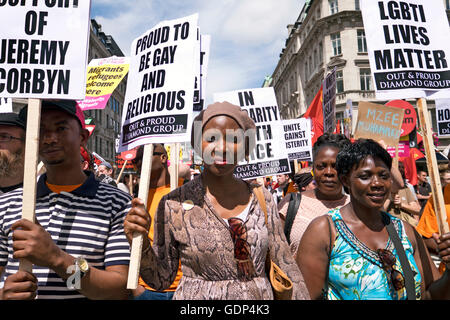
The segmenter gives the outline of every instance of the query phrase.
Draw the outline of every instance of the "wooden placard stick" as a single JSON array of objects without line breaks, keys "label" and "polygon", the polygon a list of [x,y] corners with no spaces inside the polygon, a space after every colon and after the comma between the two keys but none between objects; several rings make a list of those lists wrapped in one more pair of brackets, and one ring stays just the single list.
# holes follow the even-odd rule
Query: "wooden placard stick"
[{"label": "wooden placard stick", "polygon": [[[130,261],[127,285],[127,289],[136,289],[138,284],[139,276],[139,271],[142,251],[143,239],[143,235],[138,234],[134,233],[133,237],[131,251]],[[152,162],[153,152],[153,144],[148,144],[144,146],[144,148],[140,180],[138,197],[143,200],[145,207],[147,208],[148,193],[150,184],[150,178]]]},{"label": "wooden placard stick", "polygon": [[130,173],[129,175],[129,179],[128,186],[130,195],[133,197],[133,174]]},{"label": "wooden placard stick", "polygon": [[118,177],[116,181],[116,184],[118,184],[125,168],[127,164],[127,161],[129,160],[125,160],[124,164],[123,162],[123,167],[122,167]]},{"label": "wooden placard stick", "polygon": [[171,148],[170,157],[171,155],[169,172],[170,174],[170,187],[171,191],[175,190],[178,186],[179,166],[180,143],[175,143],[171,145]]},{"label": "wooden placard stick", "polygon": [[297,173],[298,172],[300,168],[299,169],[299,164],[297,159],[295,159],[294,162],[294,173]]},{"label": "wooden placard stick", "polygon": [[426,155],[426,161],[431,183],[433,202],[440,233],[441,235],[449,232],[449,226],[447,222],[447,217],[442,189],[437,162],[432,135],[432,128],[428,112],[426,100],[423,97],[417,100],[418,115],[420,120],[420,124],[423,135],[423,139]]},{"label": "wooden placard stick", "polygon": [[[23,189],[22,214],[22,218],[30,221],[35,222],[36,193],[37,187],[36,179],[37,171],[39,144],[39,133],[42,101],[39,99],[28,99],[27,119],[26,134],[25,155],[24,170]],[[19,270],[30,272],[32,272],[32,265],[28,260],[20,259],[19,264]]]}]

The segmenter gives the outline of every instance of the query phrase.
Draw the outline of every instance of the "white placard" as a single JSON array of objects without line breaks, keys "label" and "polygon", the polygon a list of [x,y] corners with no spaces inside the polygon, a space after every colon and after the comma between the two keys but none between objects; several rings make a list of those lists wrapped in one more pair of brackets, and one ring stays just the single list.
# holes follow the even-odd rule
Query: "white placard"
[{"label": "white placard", "polygon": [[249,162],[245,161],[240,162],[236,168],[234,173],[237,178],[250,179],[292,172],[284,143],[280,143],[284,141],[282,124],[280,114],[273,87],[264,88],[247,89],[214,94],[214,101],[218,102],[222,102],[226,101],[239,106],[248,112],[249,116],[253,119],[256,125],[256,147],[249,157]]},{"label": "white placard", "polygon": [[311,131],[311,119],[307,118],[300,118],[298,119],[282,120],[283,133],[284,139],[285,144],[288,155],[290,161],[294,160],[303,161],[312,161],[312,154]]},{"label": "white placard", "polygon": [[200,54],[200,67],[201,71],[200,76],[200,101],[196,105],[194,102],[194,112],[198,112],[202,110],[205,106],[206,96],[206,85],[208,70],[208,66],[210,54],[210,50],[211,36],[209,35],[201,35],[201,39],[200,43],[201,47]]},{"label": "white placard", "polygon": [[90,0],[67,0],[65,1],[0,1],[0,96],[15,98],[30,98],[47,99],[51,98],[66,99],[84,99],[85,95],[87,57],[90,19]]},{"label": "white placard", "polygon": [[0,113],[11,113],[13,112],[13,108],[12,99],[8,98],[0,98]]},{"label": "white placard", "polygon": [[436,106],[436,117],[438,133],[438,137],[450,137],[450,99],[437,99],[435,100]]},{"label": "white placard", "polygon": [[172,143],[189,141],[192,124],[194,81],[196,73],[195,67],[197,37],[198,13],[190,16],[175,20],[163,21],[134,40],[131,46],[130,68],[128,73],[127,88],[122,119],[122,130],[121,134],[119,152],[130,150],[135,147],[157,141],[161,143]]},{"label": "white placard", "polygon": [[333,133],[336,128],[336,106],[335,108],[336,100],[336,66],[329,75],[327,75],[323,82],[323,116],[324,122],[323,120],[324,133],[328,132]]},{"label": "white placard", "polygon": [[377,99],[382,100],[414,98],[427,98],[432,99],[450,97],[450,34],[449,25],[445,9],[441,0],[410,0],[406,2],[381,0],[377,1],[369,0],[361,0],[361,8],[364,25],[370,63]]},{"label": "white placard", "polygon": [[196,52],[195,57],[195,64],[194,69],[195,67],[194,88],[194,94],[193,98],[194,112],[196,108],[195,106],[199,104],[200,104],[201,98],[200,92],[201,90],[201,41],[200,28],[197,28],[197,36],[195,52]]}]

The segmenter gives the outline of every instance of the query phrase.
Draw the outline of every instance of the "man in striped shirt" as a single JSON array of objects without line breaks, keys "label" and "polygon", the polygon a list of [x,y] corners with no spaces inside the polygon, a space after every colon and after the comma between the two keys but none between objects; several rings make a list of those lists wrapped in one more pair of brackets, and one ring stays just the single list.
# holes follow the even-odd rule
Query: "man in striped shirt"
[{"label": "man in striped shirt", "polygon": [[[74,101],[64,100],[54,101],[43,101],[40,132],[39,154],[48,172],[41,176],[37,184],[36,207],[36,224],[21,218],[23,188],[9,192],[0,196],[0,272],[1,276],[0,291],[0,299],[53,299],[76,298],[103,299],[125,299],[129,296],[126,287],[130,249],[123,230],[123,220],[131,206],[131,197],[117,188],[97,181],[92,173],[80,169],[80,146],[85,146],[89,133],[84,127],[84,117]],[[19,259],[25,259],[34,264],[32,273],[19,270]]]}]

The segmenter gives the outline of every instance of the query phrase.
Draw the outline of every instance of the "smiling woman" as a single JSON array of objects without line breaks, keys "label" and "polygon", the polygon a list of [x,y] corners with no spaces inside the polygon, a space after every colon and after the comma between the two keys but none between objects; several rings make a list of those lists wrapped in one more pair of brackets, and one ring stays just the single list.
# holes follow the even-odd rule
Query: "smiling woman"
[{"label": "smiling woman", "polygon": [[[336,300],[387,300],[448,299],[450,292],[450,282],[447,274],[439,279],[439,273],[433,263],[421,237],[417,233],[412,226],[382,211],[383,205],[390,193],[393,182],[391,176],[392,159],[384,148],[371,139],[360,139],[337,155],[336,168],[342,184],[349,190],[351,202],[342,208],[331,211],[328,215],[317,218],[311,222],[303,237],[298,250],[297,261],[304,276],[311,297],[316,299],[321,298]],[[450,234],[445,234],[438,240],[443,258],[449,260],[448,251],[449,243],[444,240],[450,239]]]},{"label": "smiling woman", "polygon": [[[308,299],[308,293],[302,276],[293,258],[289,253],[289,246],[282,234],[281,223],[274,200],[268,190],[263,189],[263,199],[260,203],[255,193],[258,186],[234,177],[234,171],[238,162],[250,154],[254,146],[255,124],[244,110],[227,102],[216,102],[200,113],[193,122],[198,124],[198,130],[193,130],[191,143],[197,153],[203,156],[204,170],[202,174],[162,198],[153,222],[149,221],[148,213],[133,199],[133,207],[128,214],[124,224],[125,231],[131,241],[133,232],[147,234],[150,223],[154,223],[155,227],[153,245],[144,242],[140,273],[146,283],[157,290],[164,290],[171,284],[181,261],[183,276],[172,299],[211,299],[252,300],[273,299],[274,297],[265,268],[265,262],[268,255],[287,275],[293,283],[292,299]],[[268,211],[268,219],[265,223],[264,200]],[[245,133],[250,130],[254,135],[247,140]]]}]

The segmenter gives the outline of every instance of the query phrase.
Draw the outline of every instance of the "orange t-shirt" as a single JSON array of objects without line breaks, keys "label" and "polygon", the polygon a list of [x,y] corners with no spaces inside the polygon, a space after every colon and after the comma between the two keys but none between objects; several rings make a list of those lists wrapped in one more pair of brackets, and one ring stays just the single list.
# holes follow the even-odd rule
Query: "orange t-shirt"
[{"label": "orange t-shirt", "polygon": [[[151,245],[153,243],[154,233],[154,218],[160,201],[166,194],[170,193],[170,184],[154,189],[153,188],[149,189],[147,205],[148,207],[148,211],[151,217],[151,224],[149,232],[149,237]],[[168,291],[172,292],[176,290],[182,276],[181,267],[181,263],[180,263],[177,274],[174,281],[169,288],[163,291]],[[140,276],[139,280],[139,284],[148,290],[156,291],[146,284]],[[180,187],[184,181],[183,179],[179,179],[178,184]]]},{"label": "orange t-shirt", "polygon": [[[439,233],[439,229],[435,212],[433,204],[433,199],[434,198],[430,197],[427,202],[425,206],[422,214],[418,224],[416,227],[417,232],[423,236],[427,238],[431,238],[433,233]],[[444,199],[445,207],[447,218],[447,222],[450,227],[450,185],[446,185],[444,189]]]},{"label": "orange t-shirt", "polygon": [[58,194],[62,192],[70,192],[74,190],[75,190],[83,184],[73,185],[54,185],[47,182],[46,183],[47,187],[53,192],[58,193]]}]

